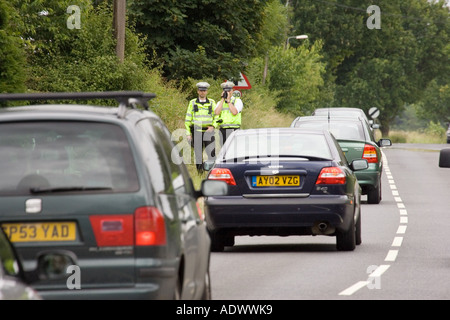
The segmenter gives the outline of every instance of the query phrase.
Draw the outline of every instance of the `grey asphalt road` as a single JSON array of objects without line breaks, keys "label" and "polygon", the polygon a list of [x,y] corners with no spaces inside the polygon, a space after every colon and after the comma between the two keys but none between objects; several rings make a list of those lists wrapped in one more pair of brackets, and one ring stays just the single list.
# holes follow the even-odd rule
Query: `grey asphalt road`
[{"label": "grey asphalt road", "polygon": [[212,253],[211,264],[212,300],[422,300],[450,300],[450,169],[438,168],[439,150],[450,146],[439,145],[395,144],[391,147],[383,148],[385,164],[382,183],[382,202],[376,205],[367,204],[363,196],[362,215],[362,244],[352,252],[338,252],[335,248],[335,238],[322,236],[284,237],[236,237],[236,245],[220,253]]}]

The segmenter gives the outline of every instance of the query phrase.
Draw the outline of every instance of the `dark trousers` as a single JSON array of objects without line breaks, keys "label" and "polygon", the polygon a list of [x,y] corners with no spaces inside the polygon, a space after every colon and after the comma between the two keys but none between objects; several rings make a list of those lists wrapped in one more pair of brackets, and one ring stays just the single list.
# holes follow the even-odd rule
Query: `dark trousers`
[{"label": "dark trousers", "polygon": [[220,133],[220,146],[222,147],[225,143],[226,139],[230,136],[233,131],[240,129],[238,128],[221,128],[219,129]]},{"label": "dark trousers", "polygon": [[193,139],[192,143],[193,143],[194,152],[195,158],[195,163],[198,171],[203,171],[203,148],[208,156],[208,160],[215,160],[215,131],[206,132],[198,131],[194,130]]}]

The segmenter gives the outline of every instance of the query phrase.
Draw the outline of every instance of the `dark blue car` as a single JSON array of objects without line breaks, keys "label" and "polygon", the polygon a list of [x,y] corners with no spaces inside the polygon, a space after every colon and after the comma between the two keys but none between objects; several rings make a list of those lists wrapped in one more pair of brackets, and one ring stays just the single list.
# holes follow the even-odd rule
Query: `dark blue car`
[{"label": "dark blue car", "polygon": [[336,236],[338,250],[352,251],[361,241],[361,210],[360,206],[361,190],[354,172],[369,167],[366,159],[358,159],[349,164],[335,138],[327,130],[317,131],[294,128],[268,128],[235,131],[226,141],[215,162],[208,161],[204,163],[204,169],[209,170],[208,179],[221,180],[226,181],[229,187],[227,196],[206,197],[205,201],[207,226],[210,233],[212,244],[212,251],[223,251],[225,246],[233,246],[235,236],[248,235],[252,236],[265,235],[287,236],[292,235],[319,235]]}]

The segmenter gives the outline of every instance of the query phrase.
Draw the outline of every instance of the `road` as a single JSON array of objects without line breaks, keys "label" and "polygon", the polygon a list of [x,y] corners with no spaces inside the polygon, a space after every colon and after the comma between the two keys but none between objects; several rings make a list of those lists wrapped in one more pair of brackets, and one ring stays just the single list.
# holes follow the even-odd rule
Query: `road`
[{"label": "road", "polygon": [[335,237],[311,236],[276,237],[236,237],[236,245],[220,253],[212,253],[211,264],[212,300],[422,300],[450,300],[450,169],[438,168],[439,150],[450,145],[429,145],[395,144],[391,147],[383,149],[385,165],[382,181],[382,202],[376,205],[367,204],[366,197],[362,197],[362,244],[352,252],[337,252],[335,246]]}]

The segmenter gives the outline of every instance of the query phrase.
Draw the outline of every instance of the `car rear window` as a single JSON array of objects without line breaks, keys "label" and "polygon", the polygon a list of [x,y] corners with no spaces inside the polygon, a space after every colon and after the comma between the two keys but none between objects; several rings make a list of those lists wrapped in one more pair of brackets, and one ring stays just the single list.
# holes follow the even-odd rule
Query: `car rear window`
[{"label": "car rear window", "polygon": [[242,159],[256,157],[273,157],[282,156],[305,157],[315,157],[329,159],[331,158],[331,153],[325,137],[320,134],[315,134],[285,133],[272,130],[266,131],[264,130],[257,133],[245,135],[235,135],[229,143],[223,156],[224,160]]},{"label": "car rear window", "polygon": [[6,123],[0,124],[0,171],[2,175],[0,182],[0,194],[27,194],[46,190],[53,192],[76,191],[129,192],[139,190],[139,185],[136,170],[128,140],[122,128],[113,124],[88,122],[62,121],[49,121],[47,122],[24,122]]},{"label": "car rear window", "polygon": [[359,122],[332,121],[329,123],[325,121],[315,121],[307,122],[309,121],[302,122],[300,121],[296,123],[295,127],[300,128],[328,130],[334,135],[336,139],[341,140],[359,140],[357,141],[365,140],[365,137],[363,129]]}]

